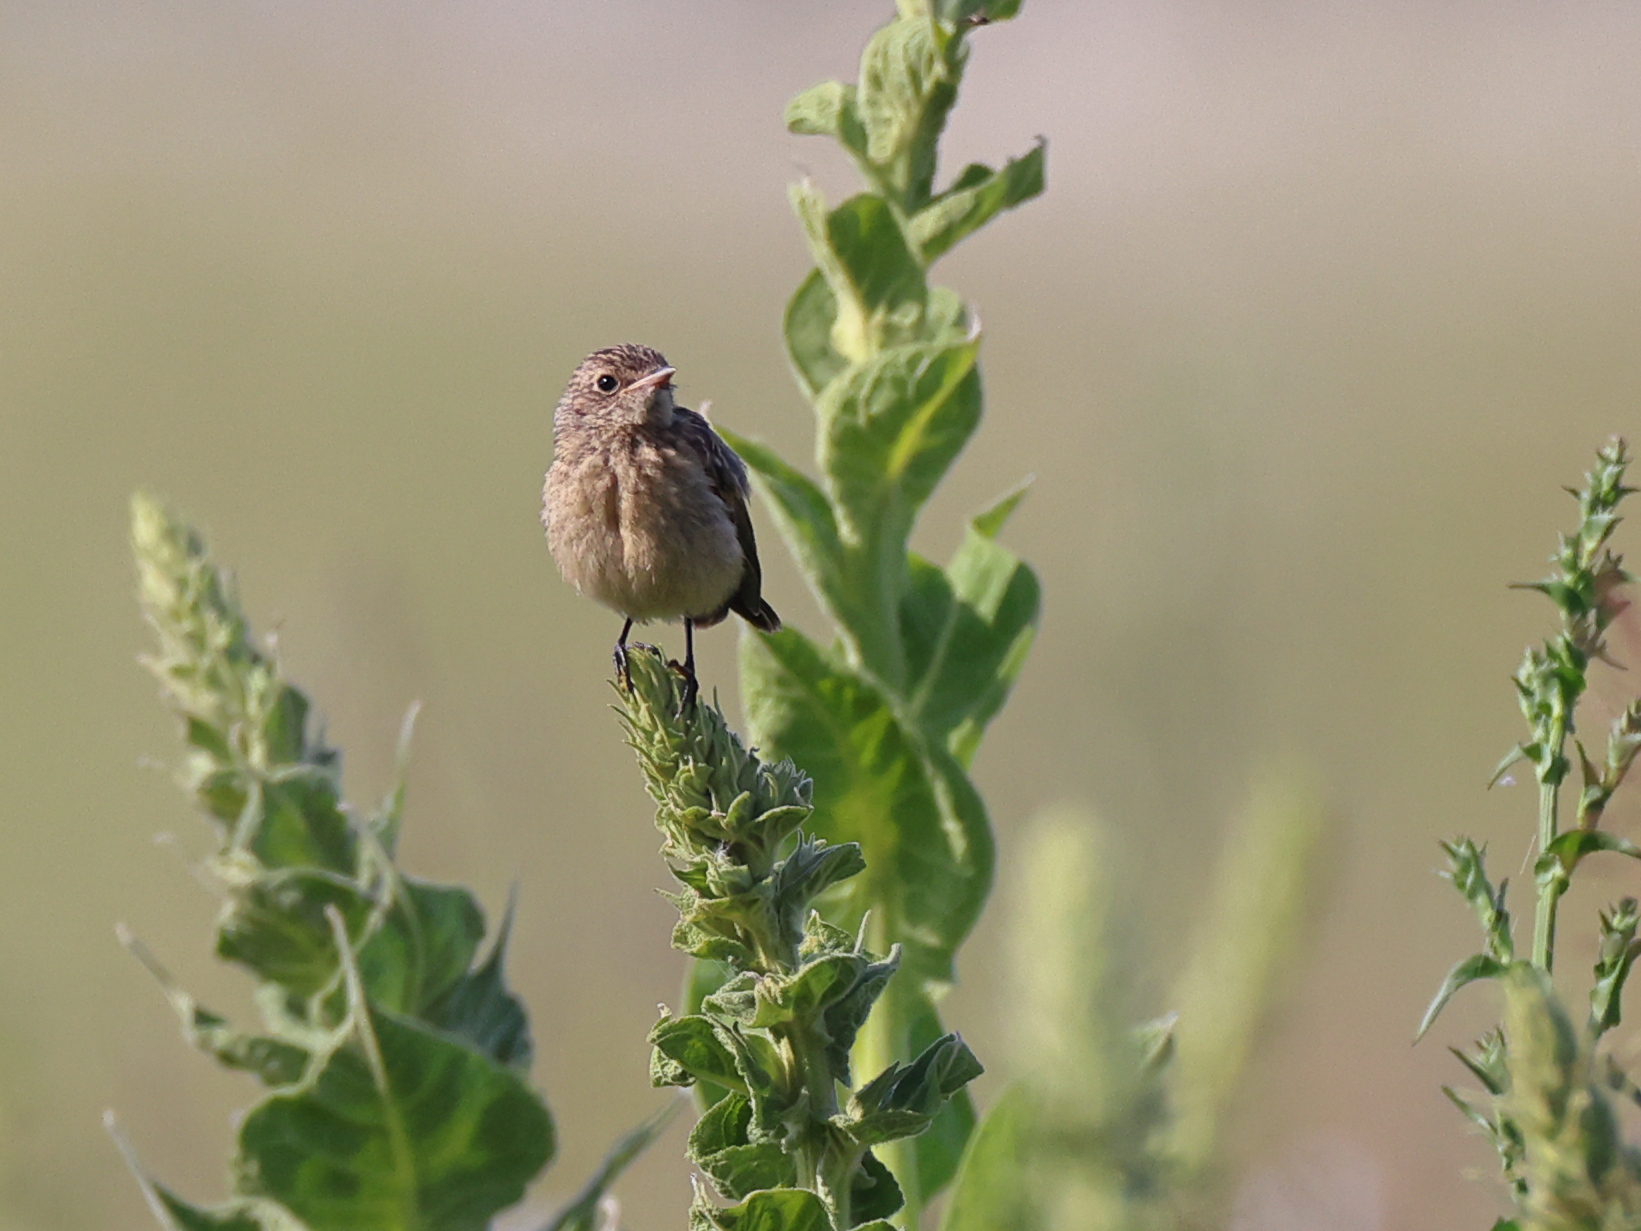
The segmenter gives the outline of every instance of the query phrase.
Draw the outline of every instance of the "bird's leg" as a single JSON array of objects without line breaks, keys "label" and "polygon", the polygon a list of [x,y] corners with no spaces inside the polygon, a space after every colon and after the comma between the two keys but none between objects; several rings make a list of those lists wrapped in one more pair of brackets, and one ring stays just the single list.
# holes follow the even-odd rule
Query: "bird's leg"
[{"label": "bird's leg", "polygon": [[615,671],[629,693],[633,690],[627,658],[628,653],[627,640],[634,622],[630,617],[625,622],[612,654],[612,659]]},{"label": "bird's leg", "polygon": [[686,616],[684,623],[686,646],[686,653],[683,669],[685,679],[684,690],[680,705],[680,716],[692,707],[699,692],[699,685],[696,673],[694,657],[693,636],[694,622]]}]

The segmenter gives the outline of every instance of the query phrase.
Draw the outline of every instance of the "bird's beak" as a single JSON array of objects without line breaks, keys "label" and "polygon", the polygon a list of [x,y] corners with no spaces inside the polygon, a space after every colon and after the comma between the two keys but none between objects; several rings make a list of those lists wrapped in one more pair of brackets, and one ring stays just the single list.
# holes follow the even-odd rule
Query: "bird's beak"
[{"label": "bird's beak", "polygon": [[669,366],[663,366],[653,371],[634,382],[628,387],[629,391],[634,390],[645,390],[667,386],[675,373],[676,369]]}]

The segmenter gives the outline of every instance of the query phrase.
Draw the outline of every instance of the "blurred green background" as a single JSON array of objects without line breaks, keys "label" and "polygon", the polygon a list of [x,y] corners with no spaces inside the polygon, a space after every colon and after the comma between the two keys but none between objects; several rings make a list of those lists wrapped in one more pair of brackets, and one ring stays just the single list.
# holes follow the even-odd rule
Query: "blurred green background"
[{"label": "blurred green background", "polygon": [[[144,646],[125,543],[126,499],[138,484],[166,494],[201,524],[346,752],[350,795],[367,802],[385,788],[401,711],[424,700],[402,853],[409,871],[474,885],[494,911],[519,888],[511,971],[535,1015],[535,1075],[560,1121],[562,1155],[531,1198],[538,1212],[575,1187],[612,1136],[653,1108],[643,1035],[679,979],[648,804],[606,704],[607,651],[619,624],[557,580],[535,519],[553,404],[571,367],[595,346],[643,340],[678,365],[685,400],[804,459],[811,422],[784,369],[777,317],[808,264],[783,189],[808,172],[837,200],[855,184],[826,144],[782,132],[785,99],[824,77],[846,77],[887,3],[287,3],[0,3],[0,987],[0,1229],[143,1227],[149,1218],[98,1121],[113,1106],[145,1161],[191,1199],[220,1196],[234,1109],[253,1089],[187,1049],[156,986],[112,937],[124,920],[209,1004],[244,1012],[245,985],[208,954],[215,900],[189,871],[210,840],[160,766],[177,756],[172,724],[133,658]],[[1491,1158],[1436,1089],[1461,1075],[1440,1044],[1467,1040],[1494,1012],[1487,991],[1463,999],[1417,1051],[1410,1033],[1442,972],[1474,942],[1473,922],[1433,875],[1438,835],[1490,837],[1501,873],[1523,857],[1534,802],[1526,788],[1481,789],[1518,727],[1507,675],[1549,607],[1502,584],[1536,576],[1573,506],[1559,490],[1641,406],[1641,8],[1625,4],[1029,1],[1019,22],[980,33],[947,154],[995,162],[1049,135],[1049,194],[987,232],[938,271],[982,312],[989,418],[919,532],[937,557],[955,544],[960,516],[1031,471],[1038,483],[1006,536],[1043,574],[1047,612],[1033,657],[976,765],[1007,861],[1023,821],[1059,800],[1091,805],[1116,831],[1146,904],[1145,946],[1172,970],[1189,935],[1227,817],[1273,758],[1308,767],[1334,819],[1313,917],[1238,1122],[1237,1228],[1486,1226],[1495,1211]],[[947,1014],[983,1056],[1004,1037],[1005,874]],[[688,1192],[676,1131],[623,1188],[635,1226],[680,1226]],[[822,625],[763,515],[770,597],[794,624]],[[1607,866],[1563,908],[1569,937],[1590,930],[1596,903],[1635,886],[1632,867]],[[734,700],[732,634],[702,637],[703,679]],[[1620,659],[1641,661],[1633,618],[1612,639]],[[1596,687],[1609,707],[1636,686],[1611,672]],[[1610,823],[1634,836],[1633,800]]]}]

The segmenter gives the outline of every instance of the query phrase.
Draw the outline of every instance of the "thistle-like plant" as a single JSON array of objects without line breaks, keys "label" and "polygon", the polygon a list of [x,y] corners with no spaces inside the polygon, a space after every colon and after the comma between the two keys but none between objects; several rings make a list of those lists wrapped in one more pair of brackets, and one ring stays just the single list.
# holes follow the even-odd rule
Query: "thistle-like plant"
[{"label": "thistle-like plant", "polygon": [[803,831],[812,814],[812,783],[789,759],[770,765],[742,745],[713,706],[684,704],[677,677],[658,654],[645,648],[629,655],[630,684],[619,711],[656,807],[667,866],[682,888],[671,900],[680,912],[673,945],[696,958],[721,964],[729,975],[691,1014],[664,1014],[652,1033],[652,1081],[658,1085],[709,1084],[722,1093],[697,1123],[689,1139],[688,1156],[732,1205],[724,1209],[700,1193],[691,1209],[691,1230],[749,1228],[842,1231],[856,1226],[887,1229],[904,1196],[872,1148],[924,1132],[946,1101],[982,1070],[955,1033],[934,1040],[909,1064],[894,1063],[854,1088],[841,1107],[836,1091],[852,1087],[851,1047],[901,961],[901,946],[874,955],[856,935],[824,921],[812,907],[817,895],[865,871],[858,843],[830,844]]},{"label": "thistle-like plant", "polygon": [[231,1199],[211,1209],[191,1204],[145,1176],[119,1137],[161,1225],[181,1231],[474,1231],[517,1199],[554,1152],[554,1128],[545,1105],[526,1079],[532,1049],[525,1012],[502,978],[507,921],[483,956],[484,916],[468,890],[406,876],[392,858],[404,797],[401,783],[375,811],[361,817],[341,801],[339,755],[313,727],[307,697],[284,677],[276,653],[253,639],[227,577],[213,565],[199,535],[141,494],[133,500],[132,533],[143,609],[159,641],[147,662],[181,721],[188,750],[182,780],[214,827],[219,842],[207,865],[223,895],[215,952],[255,978],[260,1029],[238,1029],[178,988],[146,947],[122,931],[129,946],[157,977],[180,1016],[185,1037],[225,1065],[258,1078],[265,1092],[240,1120]]},{"label": "thistle-like plant", "polygon": [[[1495,885],[1485,870],[1485,850],[1468,838],[1442,843],[1449,865],[1444,873],[1475,913],[1483,931],[1483,947],[1451,968],[1418,1027],[1421,1038],[1456,991],[1475,980],[1499,980],[1504,990],[1505,1024],[1483,1036],[1471,1052],[1453,1051],[1490,1097],[1487,1107],[1449,1088],[1446,1095],[1490,1138],[1521,1219],[1500,1227],[1572,1229],[1634,1227],[1641,1216],[1641,1151],[1623,1141],[1613,1098],[1635,1099],[1638,1089],[1610,1053],[1597,1049],[1602,1036],[1620,1021],[1622,988],[1638,955],[1636,899],[1628,896],[1602,912],[1589,1011],[1583,1023],[1575,1023],[1552,984],[1559,902],[1585,857],[1605,851],[1641,859],[1641,847],[1600,827],[1605,809],[1641,751],[1641,699],[1630,703],[1612,723],[1603,757],[1594,760],[1577,734],[1591,663],[1607,659],[1605,629],[1626,604],[1620,589],[1630,578],[1610,546],[1621,501],[1634,490],[1622,482],[1631,459],[1622,440],[1602,448],[1582,487],[1568,490],[1579,503],[1578,528],[1561,538],[1548,578],[1516,587],[1544,593],[1558,609],[1559,629],[1525,654],[1513,680],[1529,734],[1499,763],[1495,783],[1520,762],[1531,765],[1539,788],[1534,870],[1536,905],[1530,957],[1518,959],[1504,880]],[[1561,806],[1567,777],[1574,765],[1570,742],[1581,779],[1571,824],[1563,827]]]},{"label": "thistle-like plant", "polygon": [[[1013,491],[970,520],[962,544],[944,568],[908,551],[916,515],[977,427],[982,414],[978,321],[955,293],[928,280],[929,265],[998,214],[1042,192],[1043,144],[998,169],[971,163],[944,186],[937,184],[939,138],[956,99],[974,31],[1016,14],[1019,0],[899,0],[897,16],[873,35],[862,54],[858,84],[828,82],[796,96],[785,113],[791,131],[834,138],[859,168],[866,189],[831,207],[810,182],[790,194],[815,264],[785,308],[784,335],[792,370],[816,417],[815,479],[758,444],[724,433],[744,459],[803,575],[837,630],[829,645],[793,629],[742,640],[742,694],[752,741],[774,758],[789,757],[815,777],[811,832],[837,845],[858,843],[865,869],[830,889],[823,904],[830,920],[878,954],[900,947],[900,971],[855,1043],[856,1068],[875,1073],[909,1061],[945,1035],[935,1004],[954,978],[954,955],[979,915],[992,881],[993,841],[986,809],[967,772],[987,724],[1004,702],[1028,652],[1038,617],[1039,587],[1032,570],[996,541],[1024,489]],[[882,1150],[906,1198],[905,1223],[914,1227],[928,1198],[950,1179],[974,1119],[971,1103],[960,1093],[924,1134]],[[724,972],[698,970],[696,1000]]]}]

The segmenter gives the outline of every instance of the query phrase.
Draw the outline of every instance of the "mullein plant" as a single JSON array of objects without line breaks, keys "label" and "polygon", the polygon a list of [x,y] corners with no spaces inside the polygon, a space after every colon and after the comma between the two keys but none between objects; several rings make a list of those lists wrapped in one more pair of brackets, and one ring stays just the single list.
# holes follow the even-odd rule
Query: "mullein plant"
[{"label": "mullein plant", "polygon": [[[1521,586],[1549,597],[1560,615],[1558,630],[1526,653],[1513,679],[1528,733],[1495,770],[1495,783],[1520,763],[1530,766],[1538,786],[1534,923],[1529,954],[1518,956],[1504,880],[1494,885],[1485,870],[1485,850],[1466,837],[1442,845],[1449,861],[1445,875],[1475,912],[1484,936],[1481,950],[1457,963],[1445,978],[1417,1031],[1421,1038],[1456,991],[1475,980],[1495,980],[1503,987],[1504,1021],[1467,1051],[1452,1049],[1486,1096],[1444,1092],[1495,1146],[1516,1217],[1497,1220],[1495,1231],[1631,1228],[1641,1225],[1641,1151],[1622,1136],[1617,1110],[1623,1103],[1641,1103],[1641,1091],[1602,1039],[1620,1021],[1622,989],[1640,950],[1637,899],[1626,896],[1599,913],[1597,954],[1587,1011],[1579,1021],[1552,983],[1559,902],[1586,856],[1606,852],[1641,858],[1641,847],[1600,827],[1606,808],[1641,751],[1641,700],[1632,701],[1613,722],[1598,760],[1579,738],[1577,721],[1592,662],[1608,662],[1605,629],[1626,604],[1620,590],[1631,579],[1610,546],[1622,500],[1634,490],[1622,482],[1631,459],[1622,440],[1602,448],[1576,497],[1580,516],[1577,530],[1562,536],[1548,578]],[[1562,803],[1571,795],[1572,816],[1563,816]],[[1576,794],[1565,789],[1576,768]]]},{"label": "mullein plant", "polygon": [[[817,641],[792,628],[741,642],[742,698],[751,742],[773,762],[789,758],[814,778],[804,839],[857,848],[863,867],[828,887],[818,900],[834,939],[848,935],[863,954],[898,955],[897,971],[854,1036],[851,1069],[875,1080],[948,1044],[936,1004],[954,979],[954,955],[978,917],[992,882],[993,839],[985,806],[967,773],[987,724],[1004,702],[1032,641],[1040,607],[1037,577],[996,538],[1023,493],[1017,488],[971,519],[954,557],[942,567],[907,549],[916,515],[980,423],[979,322],[955,293],[928,280],[930,264],[996,216],[1043,191],[1043,143],[998,168],[973,163],[937,186],[937,150],[977,31],[1016,14],[1019,0],[899,0],[896,16],[865,45],[857,84],[826,82],[793,98],[785,115],[790,131],[835,139],[859,169],[865,188],[833,206],[806,180],[790,194],[814,263],[788,304],[782,325],[792,371],[816,418],[815,479],[759,444],[723,433],[742,458],[809,587],[835,626],[835,637]],[[951,1179],[975,1118],[968,1094],[957,1088],[921,1133],[873,1145],[905,1202],[898,1220],[915,1228],[929,1199]],[[692,1013],[726,979],[742,979],[747,971],[708,956],[697,961],[684,1006]]]},{"label": "mullein plant", "polygon": [[787,759],[771,765],[741,743],[714,706],[686,703],[679,678],[657,653],[644,648],[629,655],[630,689],[622,694],[620,714],[657,808],[663,855],[681,890],[670,898],[680,913],[672,944],[700,960],[716,963],[729,975],[688,1014],[664,1013],[652,1033],[652,1081],[659,1086],[708,1086],[713,1100],[689,1135],[688,1157],[730,1206],[720,1205],[698,1188],[689,1219],[692,1231],[747,1229],[837,1231],[855,1227],[886,1231],[905,1198],[873,1148],[923,1133],[950,1098],[983,1070],[956,1033],[937,1038],[906,1064],[894,1063],[859,1084],[840,1102],[838,1090],[852,1087],[851,1046],[902,962],[901,945],[873,954],[861,936],[826,922],[812,906],[818,896],[866,871],[859,843],[832,844],[804,830],[813,817],[811,781]]},{"label": "mullein plant", "polygon": [[[690,1136],[690,1155],[724,1201],[697,1196],[690,1227],[804,1231],[917,1225],[928,1198],[951,1179],[975,1119],[964,1088],[982,1069],[935,1008],[992,883],[992,832],[967,768],[1023,663],[1038,617],[1035,574],[995,540],[1023,492],[1016,489],[971,519],[955,556],[943,568],[907,550],[914,518],[980,421],[979,325],[955,293],[928,283],[928,266],[974,230],[1043,189],[1043,145],[997,169],[973,163],[937,191],[936,153],[976,29],[1014,15],[1019,0],[900,0],[897,16],[868,42],[858,85],[827,83],[795,98],[786,117],[792,131],[833,136],[856,160],[868,188],[831,209],[808,183],[792,193],[815,263],[785,312],[787,353],[817,416],[817,483],[753,442],[733,440],[838,636],[825,646],[791,630],[743,642],[742,672],[755,756],[705,703],[685,707],[665,664],[636,652],[622,714],[655,798],[681,914],[673,942],[697,959],[682,1012],[655,1027],[652,1076],[659,1085],[696,1085],[710,1105]],[[337,754],[310,728],[307,698],[283,677],[275,654],[253,641],[229,585],[194,532],[140,496],[132,520],[144,605],[162,647],[152,663],[185,727],[187,787],[219,829],[211,864],[225,895],[216,951],[257,978],[262,1028],[245,1033],[192,1002],[141,944],[131,942],[180,1012],[187,1038],[268,1088],[240,1122],[231,1200],[209,1210],[186,1202],[134,1168],[162,1224],[191,1230],[480,1229],[518,1196],[553,1153],[552,1120],[524,1076],[530,1053],[524,1012],[500,976],[506,929],[482,958],[483,918],[468,892],[406,877],[392,860],[403,792],[363,817],[341,803]],[[553,1228],[592,1227],[614,1174],[653,1136],[660,1119],[630,1135]]]},{"label": "mullein plant", "polygon": [[[188,1202],[146,1175],[121,1133],[115,1133],[160,1224],[176,1231],[475,1231],[516,1200],[554,1153],[554,1129],[547,1108],[527,1079],[532,1046],[525,1011],[502,977],[507,920],[484,953],[485,923],[479,906],[467,889],[421,880],[399,871],[393,855],[404,799],[401,776],[410,720],[401,735],[400,782],[376,810],[360,815],[341,799],[339,755],[316,729],[306,696],[285,678],[273,647],[254,640],[228,578],[211,562],[201,537],[157,502],[139,494],[132,503],[132,529],[141,603],[159,645],[147,662],[180,720],[187,751],[181,778],[219,839],[205,866],[222,899],[215,953],[255,978],[259,1028],[239,1029],[180,989],[149,950],[122,928],[121,937],[157,978],[180,1017],[184,1036],[223,1065],[259,1080],[264,1092],[239,1120],[230,1199],[210,1209]],[[602,1189],[589,1193],[554,1225],[585,1226]]]}]

